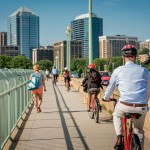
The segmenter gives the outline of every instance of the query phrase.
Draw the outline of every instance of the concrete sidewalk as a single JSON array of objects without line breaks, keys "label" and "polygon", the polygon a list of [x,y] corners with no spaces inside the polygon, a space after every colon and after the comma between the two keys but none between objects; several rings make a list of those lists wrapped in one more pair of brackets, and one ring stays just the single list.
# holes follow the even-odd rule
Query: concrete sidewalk
[{"label": "concrete sidewalk", "polygon": [[[32,104],[31,109],[28,110],[28,114],[24,115],[24,121],[21,121],[19,129],[16,128],[12,136],[15,140],[15,142],[8,141],[3,150],[63,150],[99,150],[97,149],[104,150],[113,150],[113,146],[116,140],[116,136],[114,131],[113,122],[100,121],[97,125],[93,119],[90,119],[86,110],[86,104],[82,104],[83,99],[83,95],[82,95],[71,87],[71,91],[67,92],[62,81],[57,82],[57,86],[53,86],[51,80],[47,82],[46,80],[47,92],[44,93],[42,107],[41,105],[42,112],[37,114],[34,108],[32,109],[33,105]],[[109,114],[105,110],[100,114],[101,120],[106,120],[110,118]],[[149,147],[145,148],[145,150],[149,150]],[[148,141],[146,146],[149,146]]]}]

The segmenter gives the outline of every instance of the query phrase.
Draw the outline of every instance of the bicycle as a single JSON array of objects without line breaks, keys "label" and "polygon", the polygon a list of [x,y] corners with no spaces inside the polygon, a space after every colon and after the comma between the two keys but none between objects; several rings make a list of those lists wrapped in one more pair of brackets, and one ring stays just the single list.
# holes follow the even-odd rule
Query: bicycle
[{"label": "bicycle", "polygon": [[[133,119],[140,119],[138,118],[142,115],[138,113],[124,113],[124,117],[122,118],[122,122],[123,136],[122,140],[123,146],[122,144],[122,149],[119,150],[141,150],[141,146],[140,141],[138,135],[133,132]],[[111,98],[110,97],[110,101],[114,101],[116,103],[113,105],[116,105],[117,99]],[[129,118],[129,123],[128,132],[127,129],[127,121]]]},{"label": "bicycle", "polygon": [[70,89],[69,79],[66,79],[66,86],[68,93]]},{"label": "bicycle", "polygon": [[91,119],[95,119],[95,122],[98,123],[99,123],[99,112],[101,112],[101,107],[98,97],[97,97],[100,91],[100,89],[98,88],[93,88],[89,89],[89,92],[92,94],[91,99],[91,106],[89,111],[88,112],[89,115]]}]

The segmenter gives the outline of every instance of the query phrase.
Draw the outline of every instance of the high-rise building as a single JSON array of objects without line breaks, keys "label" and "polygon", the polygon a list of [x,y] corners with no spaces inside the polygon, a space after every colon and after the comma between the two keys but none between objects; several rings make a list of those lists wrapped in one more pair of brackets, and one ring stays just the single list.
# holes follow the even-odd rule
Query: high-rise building
[{"label": "high-rise building", "polygon": [[34,64],[41,60],[49,60],[53,62],[53,47],[51,46],[47,46],[49,47],[45,47],[37,48],[32,50],[32,63]]},{"label": "high-rise building", "polygon": [[0,32],[0,46],[8,45],[7,44],[7,32]]},{"label": "high-rise building", "polygon": [[[78,40],[82,41],[83,46],[82,49],[82,56],[83,58],[87,58],[89,55],[89,14],[83,14],[81,15],[76,17],[71,23],[71,40]],[[93,46],[93,59],[99,57],[99,36],[102,36],[103,34],[103,20],[102,18],[98,18],[95,14],[92,14],[92,28],[93,42],[92,40]]]},{"label": "high-rise building", "polygon": [[100,56],[98,57],[102,58],[106,58],[110,57],[121,56],[121,50],[123,47],[124,46],[127,44],[131,44],[137,47],[138,47],[138,39],[139,38],[130,36],[122,35],[116,35],[114,36],[100,36],[99,39],[100,46],[99,51],[100,49]]},{"label": "high-rise building", "polygon": [[23,55],[29,59],[31,59],[32,53],[32,49],[35,48],[39,48],[39,16],[38,16],[30,10],[28,8],[24,7],[20,7],[19,9],[9,16],[8,21],[8,45],[15,45],[19,46],[20,50],[20,54]]}]

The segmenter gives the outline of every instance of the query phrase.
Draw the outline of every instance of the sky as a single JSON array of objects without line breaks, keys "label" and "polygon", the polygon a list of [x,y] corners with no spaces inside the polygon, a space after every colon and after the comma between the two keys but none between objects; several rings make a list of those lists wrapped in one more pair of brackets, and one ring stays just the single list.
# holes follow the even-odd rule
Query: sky
[{"label": "sky", "polygon": [[[64,40],[66,40],[66,29],[69,24],[74,20],[76,16],[83,14],[88,13],[89,0],[0,0],[0,32],[7,32],[7,20],[10,15],[22,6],[26,7],[32,11],[40,17],[40,45],[53,45],[53,43]],[[137,36],[139,41],[145,41],[146,39],[150,39],[150,10],[149,8],[150,4],[150,0],[92,0],[92,12],[96,14],[98,17],[103,18],[103,35],[109,36],[116,35],[121,35],[123,34],[129,36]]]}]

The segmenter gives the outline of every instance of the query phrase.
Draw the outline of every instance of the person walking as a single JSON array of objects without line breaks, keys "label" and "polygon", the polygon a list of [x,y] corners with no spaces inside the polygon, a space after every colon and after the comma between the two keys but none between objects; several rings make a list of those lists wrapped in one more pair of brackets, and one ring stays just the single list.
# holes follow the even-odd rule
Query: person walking
[{"label": "person walking", "polygon": [[50,70],[46,69],[45,73],[47,81],[48,81],[49,77],[49,71]]},{"label": "person walking", "polygon": [[132,45],[125,45],[121,50],[123,62],[126,64],[117,68],[116,68],[112,74],[109,85],[107,87],[103,97],[103,101],[108,101],[109,103],[109,99],[113,92],[117,86],[120,93],[120,95],[119,100],[115,108],[113,115],[114,126],[117,137],[117,140],[114,149],[121,150],[123,146],[122,139],[123,134],[122,131],[122,121],[121,121],[124,114],[125,113],[138,113],[142,116],[138,119],[133,119],[134,125],[134,133],[136,133],[140,139],[142,150],[144,149],[144,132],[143,128],[146,115],[146,114],[148,110],[148,100],[150,96],[150,75],[147,69],[139,65],[135,64],[136,59],[137,51],[136,47]]},{"label": "person walking", "polygon": [[44,76],[39,70],[39,64],[38,66],[37,64],[33,66],[33,71],[35,72],[31,74],[30,76],[30,80],[31,80],[34,73],[34,76],[38,77],[39,81],[38,79],[39,85],[38,89],[32,90],[32,93],[34,97],[34,104],[37,112],[41,112],[41,107],[43,92],[43,87],[45,92],[46,91],[46,87],[45,83]]}]

